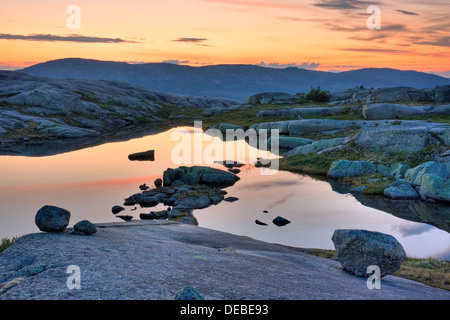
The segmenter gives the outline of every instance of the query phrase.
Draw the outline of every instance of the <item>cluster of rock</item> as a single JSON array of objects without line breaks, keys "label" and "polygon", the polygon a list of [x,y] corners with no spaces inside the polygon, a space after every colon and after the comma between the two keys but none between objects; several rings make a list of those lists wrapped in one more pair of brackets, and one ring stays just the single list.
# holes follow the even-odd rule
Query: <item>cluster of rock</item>
[{"label": "cluster of rock", "polygon": [[[71,215],[69,211],[65,209],[54,206],[47,205],[39,209],[35,217],[35,222],[39,229],[44,232],[57,233],[64,232],[69,224]],[[87,220],[83,220],[74,225],[73,229],[72,234],[81,235],[94,235],[97,231],[96,226]]]},{"label": "cluster of rock", "polygon": [[[406,87],[378,88],[380,89],[358,87],[340,90],[329,93],[329,103],[332,105],[360,103],[377,103],[403,101],[414,101],[416,102],[431,101],[438,103],[443,103],[450,102],[450,84],[443,86],[437,86],[433,88],[421,89],[417,89]],[[287,104],[295,104],[305,99],[306,95],[303,93],[298,93],[294,95],[281,92],[266,92],[250,96],[243,104],[261,105],[268,104],[280,105]]]},{"label": "cluster of rock", "polygon": [[[155,189],[146,188],[140,193],[134,194],[124,200],[124,206],[139,206],[142,208],[151,208],[161,205],[167,206],[167,210],[155,211],[148,213],[142,213],[138,216],[143,220],[167,220],[178,221],[183,223],[198,224],[192,214],[193,210],[202,209],[218,204],[223,201],[233,202],[238,200],[238,198],[232,197],[225,198],[227,192],[223,189],[234,185],[240,178],[235,174],[231,172],[209,167],[199,166],[187,167],[183,166],[175,169],[167,169],[163,174],[163,179],[155,179]],[[118,214],[126,209],[121,206],[114,206],[112,209],[113,214]],[[118,217],[126,221],[131,220],[133,216],[126,215]],[[234,163],[229,170],[233,170]]]},{"label": "cluster of rock", "polygon": [[395,180],[395,181],[384,190],[384,195],[389,198],[395,200],[417,200],[450,202],[450,162],[440,163],[433,161],[425,162],[414,168],[410,168],[407,164],[395,163],[390,166],[375,164],[370,161],[357,161],[341,160],[333,163],[328,173],[328,177],[334,179],[342,179],[361,176],[367,174],[373,174],[377,173]]}]

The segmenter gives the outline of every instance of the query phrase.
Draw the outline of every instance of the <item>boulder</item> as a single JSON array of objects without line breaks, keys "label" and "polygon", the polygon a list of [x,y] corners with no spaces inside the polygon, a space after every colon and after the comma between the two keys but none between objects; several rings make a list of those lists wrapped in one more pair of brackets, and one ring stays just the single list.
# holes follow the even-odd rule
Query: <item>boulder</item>
[{"label": "boulder", "polygon": [[38,227],[41,231],[48,232],[63,232],[67,227],[69,223],[70,217],[71,216],[70,212],[65,209],[54,206],[50,206],[46,205],[40,209],[37,213],[35,217],[35,222]]},{"label": "boulder", "polygon": [[406,180],[400,179],[394,182],[384,190],[384,195],[389,198],[395,200],[415,200],[420,198],[420,196],[415,190]]},{"label": "boulder", "polygon": [[409,165],[400,163],[395,163],[391,165],[391,171],[390,175],[393,177],[398,178],[403,178],[405,174],[405,172],[411,168]]},{"label": "boulder", "polygon": [[405,180],[414,186],[421,186],[423,177],[425,174],[430,174],[438,176],[444,179],[450,178],[450,163],[445,164],[432,161],[430,161],[421,164],[414,168],[410,169],[405,172]]},{"label": "boulder", "polygon": [[228,202],[232,203],[230,202],[235,202],[239,200],[239,198],[235,197],[228,197],[224,199],[224,201]]},{"label": "boulder", "polygon": [[231,131],[241,130],[245,131],[243,127],[237,125],[225,123],[223,123],[219,125],[218,128],[219,131],[224,134],[227,134],[227,130],[233,130]]},{"label": "boulder", "polygon": [[260,221],[261,220],[255,220],[255,223],[258,225],[264,226],[268,226],[269,225],[265,223]]},{"label": "boulder", "polygon": [[96,233],[97,231],[97,229],[95,225],[89,221],[87,220],[83,220],[74,225],[74,231],[79,234],[88,235],[92,235]]},{"label": "boulder", "polygon": [[371,174],[377,172],[377,168],[372,162],[366,161],[359,161],[339,160],[341,161],[334,162],[331,166],[328,173],[328,177],[334,179],[341,179],[349,177],[353,177],[360,176],[366,174]]},{"label": "boulder", "polygon": [[115,205],[117,206],[113,206],[112,209],[111,208],[113,214],[115,215],[125,210],[126,209],[121,206]]},{"label": "boulder", "polygon": [[[294,149],[298,147],[310,144],[314,142],[314,140],[308,139],[303,138],[299,137],[279,136],[278,140],[278,144],[279,148],[284,149]],[[272,137],[270,137],[267,142],[267,146],[270,147],[272,146]]]},{"label": "boulder", "polygon": [[393,104],[384,103],[380,104],[372,104],[364,105],[362,110],[362,114],[365,119],[369,120],[373,120],[400,119],[405,117],[423,115],[426,113],[422,106],[412,106],[397,104]]},{"label": "boulder", "polygon": [[155,180],[154,183],[155,187],[158,188],[162,187],[163,181],[161,178],[159,178]]},{"label": "boulder", "polygon": [[335,138],[331,139],[325,139],[317,141],[312,142],[312,143],[297,147],[288,152],[283,155],[287,156],[290,156],[298,154],[305,154],[316,153],[335,147],[342,145],[344,145],[349,140],[346,138]]},{"label": "boulder", "polygon": [[175,201],[174,205],[177,209],[181,208],[186,209],[203,209],[208,207],[212,205],[211,199],[207,196],[203,195],[198,197],[192,196],[188,196],[184,198],[178,199]]},{"label": "boulder", "polygon": [[428,198],[445,202],[450,202],[450,181],[448,178],[444,178],[435,174],[427,173],[423,175],[421,182],[420,190],[420,194]]},{"label": "boulder", "polygon": [[336,230],[333,235],[332,238],[337,254],[338,260],[344,269],[359,277],[369,277],[371,274],[366,273],[369,266],[378,266],[381,271],[381,277],[392,274],[399,269],[401,265],[406,258],[406,254],[402,246],[393,236],[381,233],[364,230]]},{"label": "boulder", "polygon": [[195,288],[188,286],[178,292],[175,297],[175,300],[188,300],[192,301],[199,300],[204,300],[204,299],[198,292]]}]

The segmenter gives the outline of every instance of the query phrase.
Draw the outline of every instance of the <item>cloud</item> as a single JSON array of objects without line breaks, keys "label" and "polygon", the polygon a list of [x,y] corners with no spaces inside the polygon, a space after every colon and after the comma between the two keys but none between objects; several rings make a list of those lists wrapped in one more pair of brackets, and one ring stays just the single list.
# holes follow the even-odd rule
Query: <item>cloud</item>
[{"label": "cloud", "polygon": [[340,50],[345,51],[358,52],[375,53],[409,53],[409,51],[403,50],[390,49],[372,48],[345,48]]},{"label": "cloud", "polygon": [[174,64],[177,65],[182,64],[186,64],[190,62],[189,60],[183,60],[181,61],[177,59],[173,60],[163,60],[162,63]]},{"label": "cloud", "polygon": [[317,69],[320,65],[320,63],[318,63],[310,62],[312,63],[304,62],[300,64],[294,63],[283,64],[277,63],[270,63],[266,64],[265,62],[259,62],[261,63],[257,64],[258,66],[270,68],[282,69],[286,68],[293,67],[301,69],[305,69],[312,70]]},{"label": "cloud", "polygon": [[304,5],[288,3],[281,3],[284,1],[269,1],[247,0],[202,0],[205,2],[220,3],[224,4],[237,5],[251,7],[267,8],[278,9],[302,9],[305,7]]},{"label": "cloud", "polygon": [[402,224],[396,226],[392,229],[398,232],[404,237],[405,237],[422,234],[432,230],[434,227],[424,224],[419,224],[413,223],[415,224],[405,224],[407,225]]},{"label": "cloud", "polygon": [[420,15],[418,14],[417,13],[403,10],[402,10],[398,10],[396,11],[406,15]]},{"label": "cloud", "polygon": [[282,180],[278,181],[268,181],[264,183],[251,183],[245,186],[248,190],[253,190],[257,191],[274,188],[277,187],[285,187],[298,186],[300,182],[299,181],[283,180],[285,181]]},{"label": "cloud", "polygon": [[177,38],[179,39],[171,40],[175,42],[179,42],[196,43],[201,43],[208,40],[209,39],[203,38]]},{"label": "cloud", "polygon": [[372,2],[355,0],[322,0],[321,2],[312,4],[315,6],[327,9],[339,10],[346,9],[359,9],[364,7],[367,8],[368,6],[376,4],[376,2]]},{"label": "cloud", "polygon": [[291,193],[290,193],[280,198],[267,206],[268,209],[271,209],[286,202],[289,199],[297,195],[296,194],[295,192]]},{"label": "cloud", "polygon": [[75,34],[66,36],[60,36],[48,34],[42,34],[22,35],[4,34],[0,34],[0,39],[7,40],[22,40],[31,41],[54,42],[69,42],[92,43],[137,43],[133,41],[129,41],[118,38],[91,37],[79,35]]},{"label": "cloud", "polygon": [[444,37],[433,41],[420,41],[416,42],[416,44],[423,45],[437,46],[446,47],[450,47],[450,37]]}]

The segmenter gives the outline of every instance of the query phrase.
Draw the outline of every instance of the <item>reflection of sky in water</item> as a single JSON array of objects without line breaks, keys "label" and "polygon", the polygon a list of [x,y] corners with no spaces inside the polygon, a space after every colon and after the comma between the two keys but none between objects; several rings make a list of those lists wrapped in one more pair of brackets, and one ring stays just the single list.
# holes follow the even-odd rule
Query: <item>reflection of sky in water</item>
[{"label": "reflection of sky in water", "polygon": [[[433,255],[450,258],[450,234],[426,224],[407,221],[386,213],[362,205],[352,195],[343,195],[333,192],[329,183],[282,171],[272,175],[260,175],[260,169],[247,165],[242,167],[241,180],[233,187],[226,189],[230,196],[239,197],[239,201],[232,203],[223,202],[219,205],[195,212],[200,226],[255,238],[265,241],[295,246],[333,249],[331,237],[335,229],[366,229],[390,234],[397,238],[410,256],[423,257]],[[111,206],[123,203],[123,199],[139,191],[138,186],[143,183],[151,185],[156,178],[161,177],[164,170],[175,167],[171,158],[171,151],[179,141],[171,141],[171,131],[126,142],[113,143],[50,157],[34,158],[0,156],[0,237],[10,237],[38,231],[34,223],[34,217],[37,210],[46,204],[64,207],[72,213],[70,227],[84,218],[94,222],[118,221],[111,213]],[[156,149],[156,160],[152,162],[129,162],[127,154]],[[278,216],[286,218],[293,223],[281,228],[272,224],[272,220]],[[152,209],[139,209],[128,213],[138,218],[140,213],[148,212]],[[255,219],[268,223],[267,228],[255,224]],[[225,169],[220,165],[214,163],[215,167]]]}]

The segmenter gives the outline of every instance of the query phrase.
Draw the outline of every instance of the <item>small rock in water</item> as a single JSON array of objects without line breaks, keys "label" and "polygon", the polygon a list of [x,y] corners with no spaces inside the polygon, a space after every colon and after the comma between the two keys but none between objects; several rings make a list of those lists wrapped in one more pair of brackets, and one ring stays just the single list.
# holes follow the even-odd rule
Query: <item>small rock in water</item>
[{"label": "small rock in water", "polygon": [[235,168],[233,169],[228,169],[228,171],[234,174],[238,174],[242,171],[239,169]]},{"label": "small rock in water", "polygon": [[204,300],[204,299],[198,292],[195,288],[188,286],[179,291],[175,297],[175,300]]},{"label": "small rock in water", "polygon": [[279,216],[273,220],[273,223],[278,226],[281,227],[285,226],[291,223],[290,221],[282,217]]},{"label": "small rock in water", "polygon": [[233,197],[229,197],[225,199],[224,200],[224,201],[229,202],[234,202],[239,200],[239,198]]},{"label": "small rock in water", "polygon": [[87,220],[83,220],[74,225],[74,230],[79,234],[88,235],[92,235],[96,233],[97,231],[97,230],[96,226],[89,221]]},{"label": "small rock in water", "polygon": [[162,183],[163,183],[162,179],[159,178],[155,180],[154,183],[155,187],[159,188],[162,187]]},{"label": "small rock in water", "polygon": [[133,219],[133,216],[125,215],[121,215],[117,216],[117,217],[125,221],[129,221]]},{"label": "small rock in water", "polygon": [[112,209],[112,213],[115,215],[125,210],[126,209],[120,206],[116,205],[117,206],[113,206]]},{"label": "small rock in water", "polygon": [[155,152],[154,150],[150,150],[148,151],[131,154],[128,157],[130,161],[155,161]]},{"label": "small rock in water", "polygon": [[129,211],[136,211],[137,209],[137,207],[134,207],[134,208]]},{"label": "small rock in water", "polygon": [[269,211],[265,210],[264,209],[263,213],[269,213]]},{"label": "small rock in water", "polygon": [[257,220],[254,222],[258,225],[265,226],[269,226],[265,223],[260,221],[261,220]]}]

